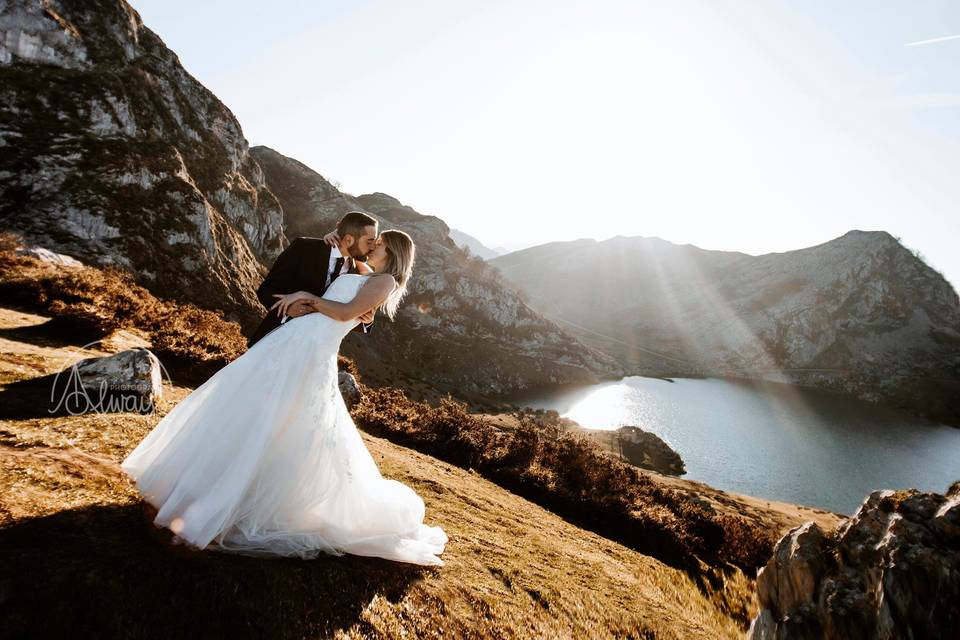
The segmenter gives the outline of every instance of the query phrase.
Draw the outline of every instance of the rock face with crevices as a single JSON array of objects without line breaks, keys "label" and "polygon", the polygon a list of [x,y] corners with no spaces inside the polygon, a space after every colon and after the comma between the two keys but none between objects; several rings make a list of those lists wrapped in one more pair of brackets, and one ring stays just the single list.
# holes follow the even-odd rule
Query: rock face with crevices
[{"label": "rock face with crevices", "polygon": [[[622,371],[611,358],[584,346],[531,309],[479,259],[472,260],[449,239],[450,230],[438,217],[422,215],[383,193],[354,197],[341,193],[311,169],[264,147],[254,156],[230,110],[183,69],[178,59],[123,0],[10,0],[0,4],[0,214],[4,228],[20,232],[28,243],[73,256],[92,267],[111,265],[133,273],[138,283],[157,295],[221,310],[250,334],[265,312],[254,294],[271,263],[293,237],[324,234],[345,211],[361,209],[412,234],[421,249],[411,294],[397,323],[379,322],[370,341],[352,339],[346,349],[363,367],[366,380],[402,384],[409,380],[429,381],[430,387],[463,395],[493,393],[556,383],[592,382]],[[269,170],[269,185],[260,163]]]},{"label": "rock face with crevices", "polygon": [[881,640],[904,638],[953,638],[960,627],[960,482],[954,483],[945,495],[915,491],[873,491],[853,516],[828,536],[812,521],[792,530],[777,543],[772,557],[758,575],[757,584],[761,610],[751,625],[749,637],[755,640],[828,639],[874,638]]},{"label": "rock face with crevices", "polygon": [[139,283],[161,295],[227,311],[228,317],[252,325],[259,308],[254,293],[268,263],[286,246],[279,203],[265,186],[262,171],[252,158],[238,122],[228,108],[184,69],[176,55],[142,22],[137,12],[123,0],[6,0],[0,3],[0,220],[4,228],[20,231],[28,241],[98,266],[113,265],[134,273]]}]

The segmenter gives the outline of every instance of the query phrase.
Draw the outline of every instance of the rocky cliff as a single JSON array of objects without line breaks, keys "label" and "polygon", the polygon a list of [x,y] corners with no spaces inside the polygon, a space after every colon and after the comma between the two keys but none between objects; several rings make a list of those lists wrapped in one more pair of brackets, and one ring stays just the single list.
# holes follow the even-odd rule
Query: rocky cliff
[{"label": "rocky cliff", "polygon": [[253,293],[264,271],[261,262],[272,260],[285,245],[280,204],[265,186],[262,170],[252,159],[240,127],[230,110],[183,68],[177,57],[141,20],[137,12],[121,0],[10,0],[0,3],[0,218],[4,227],[22,232],[29,242],[56,249],[93,265],[113,265],[136,274],[139,283],[162,295],[227,310],[232,318],[252,323],[258,303]]},{"label": "rocky cliff", "polygon": [[[183,68],[177,57],[123,0],[71,1],[13,0],[0,4],[0,225],[23,234],[25,241],[73,256],[90,265],[110,265],[135,274],[137,282],[158,295],[224,311],[249,333],[265,312],[253,294],[267,269],[291,237],[324,234],[344,211],[363,209],[415,236],[421,251],[412,294],[398,322],[379,321],[373,339],[348,346],[365,367],[368,380],[429,380],[430,387],[469,396],[553,383],[588,382],[620,372],[611,358],[584,347],[527,307],[518,295],[497,283],[497,273],[458,249],[449,238],[449,228],[435,216],[424,216],[381,193],[354,198],[339,192],[308,167],[261,147],[255,159],[232,112]],[[270,189],[257,157],[270,169]]]},{"label": "rocky cliff", "polygon": [[886,400],[945,421],[960,425],[960,299],[950,283],[884,231],[853,231],[815,247],[757,256],[734,252],[710,251],[653,238],[615,238],[601,243],[589,240],[544,245],[496,258],[491,262],[528,295],[532,306],[577,332],[578,336],[618,357],[630,371],[646,375],[699,374],[757,378],[808,385],[849,393],[868,400]]},{"label": "rocky cliff", "polygon": [[343,350],[358,361],[366,380],[429,380],[432,386],[466,397],[551,384],[584,382],[619,375],[623,370],[608,356],[584,346],[527,306],[520,296],[500,281],[498,272],[480,258],[469,256],[450,239],[448,226],[436,216],[424,215],[381,192],[354,197],[340,192],[323,177],[301,163],[266,147],[254,147],[251,151],[264,170],[269,187],[281,201],[289,240],[299,235],[321,236],[333,228],[337,219],[349,210],[363,210],[377,218],[382,229],[396,228],[409,232],[418,247],[417,263],[408,296],[395,322],[379,319],[373,332],[366,336],[350,335]]},{"label": "rocky cliff", "polygon": [[944,495],[914,491],[876,491],[869,496],[854,515],[834,531],[827,533],[812,521],[790,531],[778,543],[768,564],[759,572],[757,584],[761,610],[751,625],[749,637],[755,640],[769,639],[938,638],[954,637],[960,621],[960,481]]}]

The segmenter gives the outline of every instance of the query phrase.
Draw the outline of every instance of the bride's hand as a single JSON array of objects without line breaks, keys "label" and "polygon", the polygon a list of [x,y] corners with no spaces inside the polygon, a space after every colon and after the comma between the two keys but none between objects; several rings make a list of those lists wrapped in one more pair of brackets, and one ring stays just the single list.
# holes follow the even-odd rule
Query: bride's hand
[{"label": "bride's hand", "polygon": [[271,311],[276,308],[279,317],[286,315],[288,310],[292,304],[302,300],[309,302],[319,299],[315,295],[305,291],[300,291],[290,294],[272,294],[279,299],[268,309]]},{"label": "bride's hand", "polygon": [[289,306],[287,310],[287,315],[293,318],[315,312],[315,310],[311,304],[304,300],[300,300]]}]

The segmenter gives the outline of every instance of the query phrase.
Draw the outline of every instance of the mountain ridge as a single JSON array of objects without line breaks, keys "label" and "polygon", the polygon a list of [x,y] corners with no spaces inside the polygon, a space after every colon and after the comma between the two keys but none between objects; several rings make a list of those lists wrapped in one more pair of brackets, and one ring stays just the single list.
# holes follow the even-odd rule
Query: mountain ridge
[{"label": "mountain ridge", "polygon": [[[554,320],[570,323],[571,331],[587,343],[616,356],[629,372],[640,375],[705,375],[762,379],[825,388],[869,400],[887,402],[937,420],[960,425],[960,297],[949,282],[888,232],[855,230],[814,246],[757,255],[716,251],[645,237],[547,244],[498,257],[490,262],[527,295],[532,306]],[[549,263],[551,268],[525,269],[534,262]]]},{"label": "mountain ridge", "polygon": [[473,254],[485,259],[489,259],[500,255],[500,252],[488,247],[479,240],[473,236],[455,228],[451,228],[450,233],[450,237],[462,248],[468,248]]}]

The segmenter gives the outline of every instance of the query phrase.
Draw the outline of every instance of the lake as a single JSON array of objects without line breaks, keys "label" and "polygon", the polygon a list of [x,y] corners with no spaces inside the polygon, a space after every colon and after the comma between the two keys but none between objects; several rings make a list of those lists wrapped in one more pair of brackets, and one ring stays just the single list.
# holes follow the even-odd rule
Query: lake
[{"label": "lake", "polygon": [[826,392],[784,384],[711,378],[666,380],[641,377],[630,377],[587,387],[545,391],[510,399],[517,405],[556,410],[587,428],[610,429],[629,424],[657,434],[682,456],[688,472],[684,478],[702,481],[719,489],[851,514],[872,490],[911,488],[944,493],[952,481],[960,480],[960,429],[908,415],[895,409]]}]

